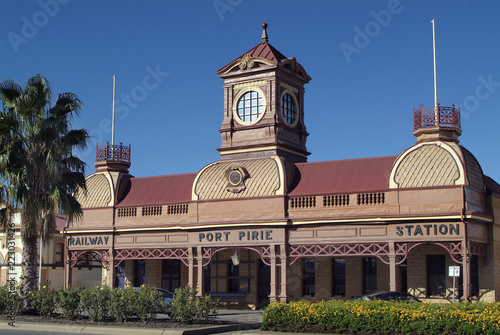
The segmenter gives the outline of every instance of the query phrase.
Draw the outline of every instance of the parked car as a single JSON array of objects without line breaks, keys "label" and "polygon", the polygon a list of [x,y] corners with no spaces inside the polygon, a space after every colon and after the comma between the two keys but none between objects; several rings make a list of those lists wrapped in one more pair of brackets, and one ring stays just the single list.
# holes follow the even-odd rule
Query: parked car
[{"label": "parked car", "polygon": [[[160,288],[151,288],[161,293],[161,297],[167,307],[169,306],[174,296],[174,294],[167,290]],[[164,312],[166,314],[170,314],[171,312],[170,308],[168,308],[164,311],[161,312]],[[134,287],[132,288],[138,291],[140,290],[140,287]]]},{"label": "parked car", "polygon": [[373,300],[397,301],[412,302],[420,302],[422,301],[412,295],[405,292],[387,291],[381,292],[374,292],[366,294],[359,296],[355,296],[351,297],[351,300],[366,300],[364,301]]}]

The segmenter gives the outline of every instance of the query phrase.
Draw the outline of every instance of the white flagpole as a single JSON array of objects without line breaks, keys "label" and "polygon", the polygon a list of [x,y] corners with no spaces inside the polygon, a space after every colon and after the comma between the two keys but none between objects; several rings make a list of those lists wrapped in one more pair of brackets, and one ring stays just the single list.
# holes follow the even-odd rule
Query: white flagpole
[{"label": "white flagpole", "polygon": [[113,150],[114,146],[115,128],[115,105],[116,87],[116,75],[113,75],[113,96],[112,115],[112,135],[111,150]]},{"label": "white flagpole", "polygon": [[437,78],[436,59],[436,48],[435,29],[435,21],[434,19],[431,21],[433,25],[433,50],[434,70],[434,86],[435,104],[435,108],[437,112],[438,110],[438,106],[437,87]]},{"label": "white flagpole", "polygon": [[40,252],[39,261],[39,281],[38,279],[39,288],[38,286],[39,291],[41,290],[42,286],[42,261],[43,243],[43,230],[40,234],[40,247],[39,254]]}]

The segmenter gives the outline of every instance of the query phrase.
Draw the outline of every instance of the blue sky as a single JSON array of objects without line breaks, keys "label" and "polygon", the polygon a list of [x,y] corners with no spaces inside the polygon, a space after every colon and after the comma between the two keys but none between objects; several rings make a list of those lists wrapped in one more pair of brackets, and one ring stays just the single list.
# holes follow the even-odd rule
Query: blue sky
[{"label": "blue sky", "polygon": [[115,143],[132,144],[132,175],[143,176],[196,172],[219,157],[217,149],[221,143],[219,131],[223,115],[223,80],[217,76],[216,71],[260,42],[263,21],[268,23],[269,42],[287,57],[296,57],[313,79],[306,85],[305,120],[309,135],[307,147],[311,154],[308,161],[332,160],[397,155],[416,142],[412,134],[413,108],[422,104],[432,108],[434,101],[431,19],[436,19],[438,94],[441,106],[462,105],[462,134],[459,141],[479,159],[485,173],[500,182],[500,164],[498,127],[500,123],[500,18],[500,2],[483,0],[412,0],[355,1],[201,0],[158,1],[56,0],[25,1],[2,0],[0,10],[0,80],[13,79],[22,84],[31,76],[40,73],[47,77],[55,93],[74,92],[84,103],[82,117],[74,123],[74,128],[86,128],[92,135],[88,150],[78,154],[88,163],[87,174],[94,172],[95,146],[111,140],[113,74],[117,76],[117,93]]}]

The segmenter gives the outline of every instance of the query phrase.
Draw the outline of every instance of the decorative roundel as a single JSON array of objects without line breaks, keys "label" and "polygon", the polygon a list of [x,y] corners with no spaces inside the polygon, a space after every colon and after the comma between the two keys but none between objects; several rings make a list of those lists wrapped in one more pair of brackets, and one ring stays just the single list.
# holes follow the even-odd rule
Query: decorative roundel
[{"label": "decorative roundel", "polygon": [[242,166],[234,166],[225,171],[225,177],[228,182],[226,189],[228,192],[237,193],[243,192],[246,188],[245,184],[245,180],[249,177],[248,171]]},{"label": "decorative roundel", "polygon": [[235,169],[235,170],[230,171],[228,178],[229,181],[231,185],[236,186],[238,185],[242,182],[243,178],[243,177],[240,171]]},{"label": "decorative roundel", "polygon": [[253,87],[239,92],[235,98],[236,102],[233,107],[233,114],[238,122],[244,125],[249,125],[257,123],[264,115],[266,110],[266,100],[263,91],[255,87]]}]

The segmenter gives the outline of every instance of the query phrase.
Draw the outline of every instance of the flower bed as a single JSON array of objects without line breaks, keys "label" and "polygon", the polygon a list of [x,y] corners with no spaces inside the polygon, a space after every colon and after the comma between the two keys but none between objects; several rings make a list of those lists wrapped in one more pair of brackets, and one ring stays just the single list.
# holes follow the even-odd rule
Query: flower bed
[{"label": "flower bed", "polygon": [[296,332],[317,332],[391,334],[424,334],[428,335],[441,334],[500,334],[500,303],[483,303],[473,304],[469,303],[449,304],[411,303],[379,301],[348,301],[332,300],[332,301],[312,303],[308,301],[291,302],[286,304],[274,303],[268,306],[264,312],[261,330]]}]

